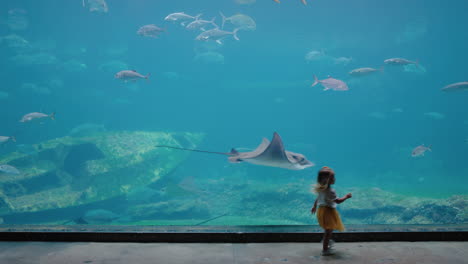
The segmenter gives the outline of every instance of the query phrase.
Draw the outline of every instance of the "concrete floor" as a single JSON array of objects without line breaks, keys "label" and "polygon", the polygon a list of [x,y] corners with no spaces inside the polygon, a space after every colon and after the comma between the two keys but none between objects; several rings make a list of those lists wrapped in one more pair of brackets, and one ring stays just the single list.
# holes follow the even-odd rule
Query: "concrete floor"
[{"label": "concrete floor", "polygon": [[192,243],[188,244],[148,243],[100,243],[20,242],[0,242],[0,264],[7,264],[76,264],[147,264],[180,264],[184,263],[217,264],[245,264],[250,263],[254,264],[321,263],[335,263],[390,264],[403,263],[414,264],[418,263],[425,264],[459,264],[468,263],[468,242],[386,242],[364,243],[339,243],[335,245],[336,252],[335,256],[321,257],[321,247],[320,243],[279,243],[237,244],[200,244]]}]

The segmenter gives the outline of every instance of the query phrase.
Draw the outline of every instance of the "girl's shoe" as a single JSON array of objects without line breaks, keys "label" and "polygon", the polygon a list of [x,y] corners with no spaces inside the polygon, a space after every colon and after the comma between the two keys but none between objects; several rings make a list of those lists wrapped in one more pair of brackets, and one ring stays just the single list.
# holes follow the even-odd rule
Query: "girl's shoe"
[{"label": "girl's shoe", "polygon": [[324,251],[322,251],[321,255],[324,256],[329,256],[334,255],[334,251],[333,250],[329,248],[328,250]]}]

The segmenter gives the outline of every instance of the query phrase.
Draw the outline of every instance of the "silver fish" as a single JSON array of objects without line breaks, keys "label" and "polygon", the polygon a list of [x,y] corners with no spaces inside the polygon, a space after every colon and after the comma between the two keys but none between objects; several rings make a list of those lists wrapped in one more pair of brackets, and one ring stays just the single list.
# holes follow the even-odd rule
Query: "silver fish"
[{"label": "silver fish", "polygon": [[320,83],[321,84],[325,87],[324,90],[324,91],[329,90],[341,91],[345,91],[349,90],[349,89],[346,83],[340,80],[336,79],[333,78],[329,76],[327,79],[321,80],[319,80],[314,74],[314,82],[312,85],[312,87]]},{"label": "silver fish", "polygon": [[218,28],[216,28],[203,32],[196,37],[196,40],[202,41],[206,41],[211,40],[215,41],[219,44],[222,44],[222,39],[226,38],[228,36],[232,35],[234,39],[239,40],[237,33],[239,29],[238,28],[236,29],[232,32],[225,31]]},{"label": "silver fish", "polygon": [[226,17],[222,12],[219,12],[222,18],[222,27],[220,28],[224,28],[226,21],[230,21],[234,26],[235,27],[243,30],[252,31],[256,30],[256,23],[252,17],[242,14],[237,14],[230,17]]},{"label": "silver fish", "polygon": [[213,19],[209,21],[207,20],[197,19],[194,21],[190,23],[185,27],[190,30],[195,30],[199,29],[203,31],[206,31],[204,27],[210,24],[214,26],[216,28],[218,27],[214,22],[216,18],[214,17]]},{"label": "silver fish", "polygon": [[153,24],[149,24],[151,25],[145,25],[139,28],[137,32],[137,34],[141,36],[148,37],[157,38],[159,34],[165,31],[165,30]]},{"label": "silver fish", "polygon": [[34,120],[38,120],[46,118],[51,118],[49,119],[55,120],[55,112],[54,112],[49,115],[42,113],[36,112],[32,112],[34,113],[25,114],[19,122],[26,123],[26,122],[30,122]]},{"label": "silver fish", "polygon": [[150,75],[151,74],[148,74],[145,76],[139,73],[134,70],[124,70],[115,74],[115,78],[118,79],[125,81],[125,82],[130,81],[136,81],[139,79],[148,79]]},{"label": "silver fish", "polygon": [[425,152],[428,151],[432,151],[430,146],[427,147],[423,145],[418,146],[415,148],[413,150],[411,155],[413,156],[411,157],[417,157],[424,156]]},{"label": "silver fish", "polygon": [[459,83],[454,83],[446,86],[442,88],[442,91],[449,92],[453,91],[457,91],[468,90],[468,82],[457,82]]},{"label": "silver fish", "polygon": [[11,140],[11,141],[16,142],[16,138],[13,136],[0,136],[0,145],[7,142]]},{"label": "silver fish", "polygon": [[180,24],[184,27],[187,21],[188,20],[196,20],[202,15],[200,14],[196,15],[198,16],[191,16],[182,12],[175,12],[177,13],[168,14],[170,15],[166,16],[164,20],[166,21],[175,22],[181,22]]},{"label": "silver fish", "polygon": [[[300,1],[304,4],[302,5],[307,5],[307,1],[306,0],[302,0]],[[272,0],[275,1],[276,3],[280,3],[280,0]]]},{"label": "silver fish", "polygon": [[6,164],[2,164],[1,166],[0,164],[0,173],[14,175],[18,175],[22,173],[16,168],[12,166]]},{"label": "silver fish", "polygon": [[350,75],[355,76],[363,76],[371,74],[379,71],[383,72],[383,67],[379,68],[381,69],[376,69],[368,67],[364,67],[366,68],[361,68],[355,69],[349,72]]},{"label": "silver fish", "polygon": [[386,64],[393,65],[407,65],[412,64],[419,65],[419,64],[418,60],[414,61],[412,61],[402,58],[392,58],[390,59],[384,60],[385,65]]}]

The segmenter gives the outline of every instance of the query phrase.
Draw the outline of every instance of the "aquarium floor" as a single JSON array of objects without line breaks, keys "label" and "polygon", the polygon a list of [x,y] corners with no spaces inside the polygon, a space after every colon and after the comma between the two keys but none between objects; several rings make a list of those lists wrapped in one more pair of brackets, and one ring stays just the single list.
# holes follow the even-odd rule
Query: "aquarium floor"
[{"label": "aquarium floor", "polygon": [[95,264],[101,264],[110,263],[115,264],[126,263],[176,264],[189,263],[212,264],[246,263],[261,264],[277,263],[281,264],[290,263],[373,263],[377,264],[418,263],[430,264],[451,263],[468,263],[468,242],[377,242],[355,243],[337,243],[335,247],[336,253],[332,256],[321,256],[321,243],[251,243],[247,244],[213,243],[205,244],[193,243],[90,243],[76,242],[72,243],[56,242],[0,242],[0,264],[42,264],[82,263]]}]

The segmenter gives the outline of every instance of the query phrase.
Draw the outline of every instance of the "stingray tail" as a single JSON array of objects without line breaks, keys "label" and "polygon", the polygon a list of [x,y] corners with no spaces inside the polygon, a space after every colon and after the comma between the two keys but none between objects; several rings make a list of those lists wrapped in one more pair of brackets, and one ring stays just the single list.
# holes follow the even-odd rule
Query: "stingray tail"
[{"label": "stingray tail", "polygon": [[232,153],[232,149],[230,153],[220,152],[216,152],[203,150],[193,149],[183,148],[171,146],[163,145],[157,145],[154,147],[160,147],[176,149],[181,150],[197,152],[209,153],[214,154],[227,155],[231,156],[235,154]]}]

